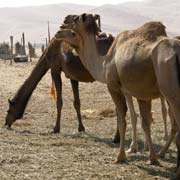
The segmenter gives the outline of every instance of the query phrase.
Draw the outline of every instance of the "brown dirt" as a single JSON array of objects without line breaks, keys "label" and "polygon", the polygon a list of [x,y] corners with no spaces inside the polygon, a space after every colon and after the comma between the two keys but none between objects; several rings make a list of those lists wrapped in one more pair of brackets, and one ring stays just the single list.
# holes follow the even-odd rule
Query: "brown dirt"
[{"label": "brown dirt", "polygon": [[[138,123],[139,153],[128,155],[128,162],[125,164],[113,164],[118,152],[118,145],[114,145],[112,142],[116,127],[116,119],[114,111],[114,106],[105,86],[97,82],[90,84],[80,83],[80,92],[82,108],[82,115],[84,124],[86,128],[86,133],[78,133],[77,128],[77,121],[76,114],[73,108],[73,98],[69,80],[63,77],[63,86],[64,102],[62,118],[61,134],[51,134],[56,118],[56,110],[55,105],[50,96],[50,90],[51,80],[49,72],[41,81],[32,96],[24,115],[23,119],[16,122],[13,126],[13,130],[9,131],[0,127],[0,180],[38,180],[42,179],[55,180],[59,179],[66,180],[102,179],[129,180],[166,180],[172,177],[175,169],[176,155],[176,150],[174,142],[165,158],[160,160],[161,166],[153,166],[147,164],[148,157],[148,153],[143,152],[143,140],[144,134],[140,125],[140,118]],[[0,61],[0,126],[3,127],[5,117],[8,106],[8,98],[12,98],[17,90],[28,76],[37,62],[14,64],[10,67],[9,62]],[[163,126],[160,108],[160,104],[159,100],[154,100],[153,105],[153,112],[154,122],[152,126],[153,140],[157,151],[161,148],[164,143],[163,138]],[[128,124],[126,136],[126,150],[129,146],[131,135],[131,126],[128,112],[127,120]]]}]

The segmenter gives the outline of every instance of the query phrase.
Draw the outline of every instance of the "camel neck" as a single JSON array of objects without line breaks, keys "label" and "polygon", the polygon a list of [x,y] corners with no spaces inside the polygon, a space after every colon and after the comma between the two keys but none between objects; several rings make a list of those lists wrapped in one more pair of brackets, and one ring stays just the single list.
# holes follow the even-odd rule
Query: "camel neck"
[{"label": "camel neck", "polygon": [[83,64],[93,77],[96,80],[103,83],[106,83],[105,74],[105,62],[106,56],[100,56],[97,50],[96,43],[96,41],[94,35],[87,35],[82,39],[84,40],[82,46],[81,44],[80,52],[79,52],[81,60]]}]

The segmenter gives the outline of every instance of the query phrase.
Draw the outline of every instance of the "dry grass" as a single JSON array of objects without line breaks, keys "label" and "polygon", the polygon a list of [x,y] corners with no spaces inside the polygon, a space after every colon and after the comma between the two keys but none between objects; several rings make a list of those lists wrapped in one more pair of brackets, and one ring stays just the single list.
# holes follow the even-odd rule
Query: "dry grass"
[{"label": "dry grass", "polygon": [[[138,127],[139,148],[140,153],[128,155],[128,163],[119,165],[113,163],[118,152],[118,145],[114,145],[112,142],[116,127],[116,117],[114,111],[114,106],[110,97],[107,91],[106,86],[96,82],[92,84],[80,83],[80,90],[83,121],[86,128],[86,133],[77,133],[77,121],[76,114],[73,108],[73,98],[69,80],[63,77],[63,86],[64,102],[62,118],[61,134],[51,134],[56,118],[56,110],[55,105],[50,96],[50,90],[51,80],[49,72],[42,80],[36,89],[29,103],[25,114],[22,120],[17,121],[13,126],[13,130],[11,131],[1,128],[0,131],[0,180],[40,180],[44,179],[53,180],[74,180],[95,179],[136,180],[166,180],[172,177],[175,169],[176,155],[176,149],[174,143],[171,147],[165,159],[160,160],[161,166],[153,166],[147,164],[148,154],[142,151],[143,147],[143,133],[139,122]],[[0,61],[0,126],[2,127],[8,106],[7,99],[12,98],[19,87],[29,75],[36,62],[30,63],[14,64],[10,67],[8,62]],[[161,148],[164,143],[163,138],[163,126],[160,108],[159,100],[153,101],[153,112],[154,122],[152,126],[153,140],[157,151]],[[131,127],[128,113],[127,120],[128,124],[126,138],[126,148],[128,148],[130,141]]]}]

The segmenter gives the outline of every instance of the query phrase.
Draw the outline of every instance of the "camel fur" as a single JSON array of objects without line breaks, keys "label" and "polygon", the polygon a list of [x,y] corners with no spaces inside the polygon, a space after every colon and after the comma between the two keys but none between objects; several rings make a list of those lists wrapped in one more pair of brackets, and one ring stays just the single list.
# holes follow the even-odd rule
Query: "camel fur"
[{"label": "camel fur", "polygon": [[[168,38],[165,31],[165,26],[159,22],[150,22],[145,24],[139,28],[121,33],[116,38],[106,56],[99,56],[96,45],[95,37],[98,30],[96,22],[97,16],[93,16],[92,14],[83,14],[75,18],[71,30],[59,31],[56,37],[69,43],[72,45],[76,45],[81,61],[95,79],[103,83],[107,84],[109,91],[117,109],[120,136],[121,138],[119,154],[116,162],[124,162],[126,158],[124,147],[126,127],[126,122],[125,118],[127,109],[125,99],[125,95],[133,96],[137,98],[142,119],[142,127],[148,142],[149,150],[149,158],[151,164],[157,164],[158,162],[152,143],[150,124],[151,118],[151,100],[159,97],[163,95],[169,104],[171,113],[178,127],[178,135],[176,136],[178,153],[176,179],[180,179],[180,168],[179,164],[180,160],[180,134],[180,114],[179,110],[180,104],[180,83],[179,79],[180,57],[180,45],[178,40],[173,38]],[[78,35],[76,36],[67,35],[67,31],[70,35],[73,31]],[[78,44],[73,40],[78,38]]]}]

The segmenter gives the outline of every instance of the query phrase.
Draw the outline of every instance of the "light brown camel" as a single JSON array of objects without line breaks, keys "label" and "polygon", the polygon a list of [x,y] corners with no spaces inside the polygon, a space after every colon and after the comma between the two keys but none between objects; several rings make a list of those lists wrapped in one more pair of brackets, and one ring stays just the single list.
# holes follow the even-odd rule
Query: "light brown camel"
[{"label": "light brown camel", "polygon": [[[85,131],[85,129],[81,119],[80,104],[78,84],[78,81],[83,82],[92,82],[95,80],[84,67],[81,62],[78,56],[74,55],[70,46],[66,43],[61,42],[53,38],[50,43],[48,47],[42,55],[39,60],[37,64],[30,75],[23,84],[17,92],[12,100],[9,100],[9,109],[6,118],[5,124],[10,128],[15,120],[22,118],[24,111],[29,100],[34,90],[41,79],[46,73],[51,68],[51,74],[55,85],[57,97],[56,106],[57,104],[57,116],[56,123],[54,128],[54,132],[56,133],[60,132],[60,128],[61,112],[63,104],[62,95],[62,87],[61,72],[64,72],[67,78],[70,78],[72,88],[74,97],[74,107],[77,113],[78,121],[78,131]],[[114,39],[113,35],[109,35],[109,37],[99,38],[97,41],[99,53],[103,55],[107,52]]]},{"label": "light brown camel", "polygon": [[[176,121],[178,129],[178,133],[176,138],[177,142],[178,158],[176,177],[178,180],[180,177],[180,169],[179,165],[180,161],[180,113],[179,109],[180,105],[180,93],[179,89],[180,81],[180,45],[177,39],[166,37],[165,27],[159,22],[149,22],[137,29],[120,33],[116,38],[106,56],[100,56],[97,50],[95,36],[98,31],[97,25],[95,21],[97,19],[98,15],[93,16],[92,14],[83,14],[74,18],[74,23],[69,25],[70,30],[59,31],[56,35],[56,38],[66,41],[76,48],[82,62],[94,78],[99,81],[108,85],[108,88],[117,109],[120,135],[121,139],[120,144],[120,149],[117,162],[123,162],[126,160],[126,156],[124,146],[126,127],[126,122],[125,117],[127,109],[124,95],[128,94],[137,98],[142,119],[142,125],[148,142],[150,155],[149,156],[151,164],[155,164],[158,162],[152,143],[150,128],[151,114],[151,100],[160,96],[161,94],[165,97],[169,104],[172,117]],[[68,23],[68,19],[66,19],[64,23]]]},{"label": "light brown camel", "polygon": [[[126,98],[127,102],[130,112],[132,127],[132,141],[130,145],[130,148],[126,151],[129,153],[134,153],[138,151],[137,134],[137,114],[136,114],[134,106],[132,97],[126,95]],[[162,96],[160,97],[161,103],[163,120],[164,124],[164,140],[168,140],[167,141],[165,145],[161,150],[159,154],[159,156],[163,157],[168,149],[168,148],[171,143],[174,136],[174,130],[172,127],[171,133],[169,138],[168,139],[167,121],[167,110],[165,105],[165,101],[163,97]],[[119,138],[120,136],[118,132],[120,132],[117,130],[114,140],[115,143],[119,143],[120,139]],[[73,20],[77,15],[70,15],[65,18],[72,22]],[[146,139],[144,145],[144,150],[148,150],[149,149],[147,144],[147,140]],[[66,25],[64,24],[63,26],[66,26],[67,24]]]},{"label": "light brown camel", "polygon": [[[159,157],[164,157],[170,145],[175,137],[177,131],[177,127],[175,119],[172,117],[171,112],[169,109],[169,114],[168,112],[171,122],[171,130],[170,134],[167,139],[167,141],[165,145],[160,151],[158,154]],[[179,40],[180,43],[180,36],[176,36],[178,37],[174,37]]]}]

